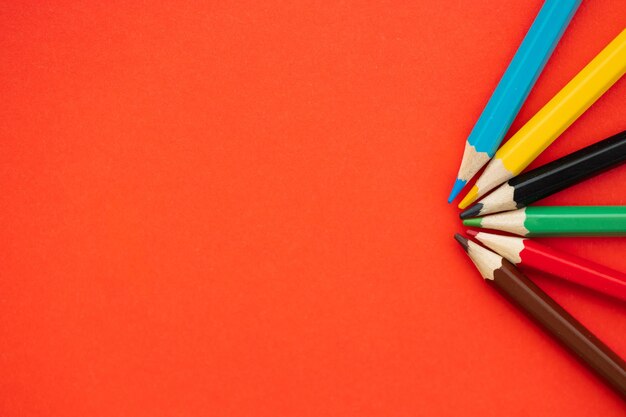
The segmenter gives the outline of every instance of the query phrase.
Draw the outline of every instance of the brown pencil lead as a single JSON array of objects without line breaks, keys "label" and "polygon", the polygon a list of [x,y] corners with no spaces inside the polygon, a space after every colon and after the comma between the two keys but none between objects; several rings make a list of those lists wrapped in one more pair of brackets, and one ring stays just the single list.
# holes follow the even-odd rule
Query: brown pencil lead
[{"label": "brown pencil lead", "polygon": [[455,240],[461,245],[466,252],[468,251],[468,239],[458,233],[457,232],[454,236]]}]

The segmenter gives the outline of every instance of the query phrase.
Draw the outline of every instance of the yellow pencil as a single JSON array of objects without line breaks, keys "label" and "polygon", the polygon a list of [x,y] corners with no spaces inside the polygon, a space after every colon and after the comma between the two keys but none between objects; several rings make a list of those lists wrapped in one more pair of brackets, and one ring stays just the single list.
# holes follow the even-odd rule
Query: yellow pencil
[{"label": "yellow pencil", "polygon": [[613,40],[512,137],[497,151],[480,178],[460,203],[459,208],[463,209],[489,191],[521,172],[626,72],[626,28]]}]

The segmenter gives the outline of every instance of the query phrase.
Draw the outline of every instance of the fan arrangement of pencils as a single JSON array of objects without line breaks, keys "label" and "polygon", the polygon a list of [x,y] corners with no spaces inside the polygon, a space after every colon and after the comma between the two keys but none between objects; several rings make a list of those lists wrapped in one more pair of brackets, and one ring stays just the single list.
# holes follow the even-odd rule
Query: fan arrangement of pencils
[{"label": "fan arrangement of pencils", "polygon": [[626,364],[623,360],[521,272],[518,267],[539,270],[615,298],[621,302],[626,301],[626,274],[541,244],[529,238],[536,236],[626,236],[626,206],[531,206],[537,201],[626,162],[626,131],[613,135],[538,168],[522,173],[527,166],[552,143],[626,72],[626,28],[622,31],[520,129],[502,147],[498,148],[538,77],[580,4],[582,0],[546,0],[467,139],[461,165],[448,201],[453,201],[471,179],[486,165],[482,174],[459,204],[464,226],[501,231],[517,236],[490,233],[469,229],[467,234],[483,245],[459,234],[455,237],[486,281],[530,317],[626,399]]}]

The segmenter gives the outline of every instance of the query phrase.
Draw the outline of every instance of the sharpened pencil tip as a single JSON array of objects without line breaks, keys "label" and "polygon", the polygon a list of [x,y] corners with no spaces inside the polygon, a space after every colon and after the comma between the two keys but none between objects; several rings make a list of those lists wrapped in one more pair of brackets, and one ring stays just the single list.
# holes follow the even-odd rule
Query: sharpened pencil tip
[{"label": "sharpened pencil tip", "polygon": [[448,203],[450,203],[457,197],[460,192],[465,186],[467,182],[457,178],[454,184],[450,194],[448,198]]},{"label": "sharpened pencil tip", "polygon": [[465,230],[466,234],[467,234],[472,237],[476,237],[477,236],[479,232],[473,229],[467,229]]},{"label": "sharpened pencil tip", "polygon": [[481,218],[472,218],[468,219],[464,219],[462,223],[463,223],[464,226],[475,227],[481,227]]},{"label": "sharpened pencil tip", "polygon": [[470,204],[476,200],[479,191],[477,186],[475,185],[474,185],[458,205],[458,208],[463,209],[464,209],[470,205]]},{"label": "sharpened pencil tip", "polygon": [[468,249],[468,239],[458,233],[457,232],[454,236],[455,239],[464,249],[466,252]]},{"label": "sharpened pencil tip", "polygon": [[462,219],[466,219],[479,216],[481,211],[483,207],[483,203],[477,203],[460,213],[460,218]]}]

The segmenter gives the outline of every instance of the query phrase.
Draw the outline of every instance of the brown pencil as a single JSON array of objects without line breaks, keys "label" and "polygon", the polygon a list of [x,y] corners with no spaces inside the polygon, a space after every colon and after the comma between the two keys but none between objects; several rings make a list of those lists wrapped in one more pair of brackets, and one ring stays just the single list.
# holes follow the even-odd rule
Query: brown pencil
[{"label": "brown pencil", "polygon": [[499,292],[533,319],[558,341],[567,348],[580,360],[600,376],[626,400],[626,365],[620,357],[602,342],[506,259],[456,233],[455,239],[459,242],[473,262],[487,283],[491,285]]}]

